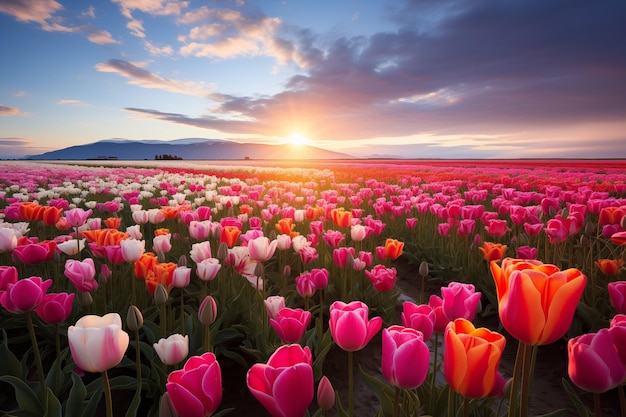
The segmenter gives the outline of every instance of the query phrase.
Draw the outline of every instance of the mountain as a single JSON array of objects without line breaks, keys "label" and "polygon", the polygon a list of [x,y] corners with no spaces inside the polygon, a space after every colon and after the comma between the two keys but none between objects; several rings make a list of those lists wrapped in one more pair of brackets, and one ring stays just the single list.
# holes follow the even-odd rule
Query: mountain
[{"label": "mountain", "polygon": [[43,160],[77,160],[100,159],[139,160],[154,160],[156,155],[167,155],[179,157],[185,160],[231,160],[254,159],[352,159],[353,157],[347,154],[329,151],[308,145],[292,145],[288,144],[276,145],[231,142],[231,141],[196,138],[187,138],[168,141],[152,140],[144,140],[108,139],[88,144],[70,147],[27,157],[26,159]]}]

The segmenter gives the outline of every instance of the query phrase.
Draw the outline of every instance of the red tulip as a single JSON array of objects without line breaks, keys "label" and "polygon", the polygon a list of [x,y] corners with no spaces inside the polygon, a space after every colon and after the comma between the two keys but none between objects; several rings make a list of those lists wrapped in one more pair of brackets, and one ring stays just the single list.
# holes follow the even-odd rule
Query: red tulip
[{"label": "red tulip", "polygon": [[222,399],[222,384],[221,369],[213,353],[208,352],[198,356],[193,356],[189,358],[182,369],[174,371],[167,377],[166,389],[173,406],[180,417],[195,417],[200,416],[204,417],[212,415],[219,406]]},{"label": "red tulip", "polygon": [[383,265],[378,264],[370,271],[366,271],[364,272],[366,276],[372,283],[375,289],[380,292],[387,292],[391,290],[395,286],[397,272],[395,268],[388,268]]},{"label": "red tulip", "polygon": [[13,284],[9,283],[4,291],[0,295],[0,304],[7,310],[12,313],[22,313],[34,310],[42,301],[45,294],[53,282],[49,279],[44,281],[39,277],[29,277],[31,278],[22,279]]},{"label": "red tulip", "polygon": [[382,333],[382,372],[384,377],[392,386],[405,389],[414,389],[421,385],[425,380],[429,369],[430,353],[429,349],[423,339],[423,335],[420,331],[406,327],[394,325],[384,329]]},{"label": "red tulip", "polygon": [[311,313],[298,308],[299,309],[293,309],[285,307],[279,310],[274,318],[270,318],[269,322],[276,332],[283,343],[297,343],[303,336],[309,324],[311,317]]},{"label": "red tulip", "polygon": [[273,417],[302,417],[306,411],[313,398],[314,392],[314,382],[312,366],[312,357],[308,346],[303,348],[297,344],[280,346],[270,357],[267,364],[255,364],[248,371],[246,381],[249,389],[253,396],[258,399]]},{"label": "red tulip", "polygon": [[364,303],[360,301],[354,301],[347,304],[341,301],[335,301],[330,307],[330,316],[329,325],[332,337],[341,348],[346,351],[357,351],[363,349],[380,329],[382,326],[382,320],[380,317],[368,318],[368,306]]},{"label": "red tulip", "polygon": [[444,375],[451,389],[469,398],[481,398],[491,395],[499,380],[497,372],[502,353],[506,343],[504,336],[496,332],[491,331],[485,328],[475,328],[471,322],[461,318],[449,323],[444,334]]},{"label": "red tulip", "polygon": [[495,262],[491,262],[491,271],[495,281],[501,322],[506,330],[515,338],[528,345],[542,345],[551,343],[564,336],[570,326],[577,306],[586,284],[587,278],[579,270],[572,268],[562,271],[553,265],[534,260],[524,260],[505,258],[500,266]]},{"label": "red tulip", "polygon": [[626,377],[626,370],[621,361],[608,329],[600,329],[597,333],[587,333],[568,340],[568,373],[573,383],[585,391],[596,393],[602,393],[614,388],[621,384]]},{"label": "red tulip", "polygon": [[41,302],[35,310],[35,311],[41,318],[41,319],[47,323],[54,324],[65,321],[71,313],[72,309],[72,305],[75,295],[74,293],[70,294],[66,293],[52,293],[50,294],[45,294]]}]

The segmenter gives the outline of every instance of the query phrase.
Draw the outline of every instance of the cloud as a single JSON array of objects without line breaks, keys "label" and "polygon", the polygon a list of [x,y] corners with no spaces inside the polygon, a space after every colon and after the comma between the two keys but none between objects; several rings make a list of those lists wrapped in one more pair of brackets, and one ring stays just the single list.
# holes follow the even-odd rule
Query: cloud
[{"label": "cloud", "polygon": [[[69,26],[63,23],[63,19],[57,16],[57,12],[63,11],[63,6],[54,0],[13,0],[6,2],[0,2],[0,12],[13,16],[17,21],[27,23],[38,23],[43,31],[52,32],[78,33],[86,37],[90,42],[102,45],[106,44],[117,43],[108,31],[95,28],[91,25]],[[82,16],[93,14],[93,9],[88,9]]]},{"label": "cloud", "polygon": [[0,115],[3,116],[21,116],[28,115],[28,113],[22,111],[17,108],[8,106],[5,106],[0,104]]},{"label": "cloud", "polygon": [[133,12],[137,11],[152,16],[177,16],[181,14],[183,9],[188,8],[188,2],[184,1],[168,0],[112,0],[119,5],[121,13],[128,20],[127,27],[133,35],[142,39],[146,38],[145,30],[143,25],[143,21],[133,16]]},{"label": "cloud", "polygon": [[5,159],[14,159],[21,158],[30,155],[40,154],[54,149],[52,148],[35,146],[33,141],[28,138],[22,138],[0,137],[0,155]]},{"label": "cloud", "polygon": [[205,83],[201,83],[190,81],[186,81],[164,78],[150,72],[144,69],[138,64],[116,59],[112,59],[95,65],[95,67],[98,71],[116,73],[129,79],[129,84],[136,85],[143,88],[158,89],[175,93],[198,96],[207,96],[211,90],[210,86]]},{"label": "cloud", "polygon": [[65,99],[57,101],[57,104],[62,105],[68,105],[76,107],[84,107],[88,106],[88,104],[80,100],[70,99]]}]

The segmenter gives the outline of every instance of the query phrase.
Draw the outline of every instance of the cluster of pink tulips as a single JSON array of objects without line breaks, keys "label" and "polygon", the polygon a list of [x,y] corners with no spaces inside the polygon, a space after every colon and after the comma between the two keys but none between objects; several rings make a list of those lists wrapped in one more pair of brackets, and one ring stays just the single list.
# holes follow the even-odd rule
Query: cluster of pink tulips
[{"label": "cluster of pink tulips", "polygon": [[[221,379],[224,366],[244,367],[248,392],[274,417],[321,415],[333,409],[339,416],[355,415],[354,377],[369,377],[355,371],[360,352],[378,336],[381,344],[380,376],[369,381],[379,398],[381,413],[390,416],[478,414],[501,416],[502,403],[512,417],[529,415],[532,371],[538,348],[551,343],[567,344],[569,380],[584,394],[592,392],[596,416],[601,412],[600,394],[615,389],[622,400],[626,369],[626,283],[623,276],[626,257],[626,174],[618,162],[601,167],[536,165],[512,167],[402,163],[352,164],[334,168],[239,167],[234,171],[220,167],[154,168],[88,167],[21,163],[8,164],[0,175],[0,384],[15,393],[0,410],[31,415],[94,415],[102,407],[108,416],[119,415],[112,397],[128,393],[128,414],[199,416],[237,414],[237,404],[222,404],[229,391]],[[324,358],[333,348],[346,352],[346,387],[324,372]],[[507,343],[517,344],[518,353],[513,375],[504,375],[499,364]],[[477,315],[489,308],[497,312],[503,331],[497,332],[474,324]],[[404,300],[398,315],[399,279],[408,280],[421,291],[419,300]],[[397,267],[401,258],[420,269],[415,277],[401,277]],[[439,294],[425,294],[426,280],[442,284]],[[447,401],[436,400],[447,392]]]}]

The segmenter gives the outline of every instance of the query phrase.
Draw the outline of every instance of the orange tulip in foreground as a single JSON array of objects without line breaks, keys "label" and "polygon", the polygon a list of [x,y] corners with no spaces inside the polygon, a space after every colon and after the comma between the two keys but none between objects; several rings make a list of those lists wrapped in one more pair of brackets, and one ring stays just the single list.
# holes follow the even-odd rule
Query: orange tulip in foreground
[{"label": "orange tulip in foreground", "polygon": [[495,393],[498,380],[498,368],[502,353],[505,347],[506,341],[504,336],[496,332],[491,331],[486,328],[475,328],[470,321],[461,318],[449,323],[444,334],[444,374],[447,381],[452,390],[463,395],[468,398],[480,398],[490,396]]},{"label": "orange tulip in foreground", "polygon": [[541,263],[540,261],[505,258],[500,267],[495,261],[491,261],[491,270],[496,286],[500,319],[505,329],[515,338],[528,345],[543,345],[551,343],[564,336],[571,324],[575,310],[582,294],[587,280],[586,276],[576,269],[572,268],[562,271],[554,265]]}]

